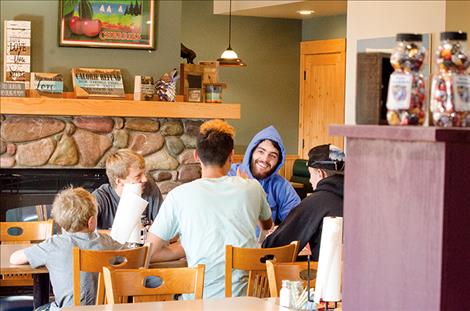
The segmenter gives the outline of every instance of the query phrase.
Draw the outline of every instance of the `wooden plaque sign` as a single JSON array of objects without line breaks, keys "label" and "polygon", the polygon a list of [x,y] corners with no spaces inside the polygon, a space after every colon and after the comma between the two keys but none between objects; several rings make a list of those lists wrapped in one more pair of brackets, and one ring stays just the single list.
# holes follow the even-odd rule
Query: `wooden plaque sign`
[{"label": "wooden plaque sign", "polygon": [[56,73],[37,73],[33,72],[31,75],[31,81],[30,96],[33,97],[47,96],[50,97],[61,97],[63,92],[63,78],[62,74]]},{"label": "wooden plaque sign", "polygon": [[81,98],[97,97],[114,98],[125,98],[122,75],[120,69],[108,69],[86,68],[73,68],[72,71],[73,86],[76,97]]},{"label": "wooden plaque sign", "polygon": [[17,82],[24,83],[27,89],[29,88],[29,84],[31,67],[31,21],[4,21],[4,70],[3,74],[4,82]]},{"label": "wooden plaque sign", "polygon": [[23,83],[1,82],[0,82],[0,97],[26,97],[25,86]]},{"label": "wooden plaque sign", "polygon": [[155,87],[154,78],[151,76],[146,76],[137,75],[135,76],[134,89],[134,100],[140,101],[144,101],[153,100],[154,95],[155,91]]}]

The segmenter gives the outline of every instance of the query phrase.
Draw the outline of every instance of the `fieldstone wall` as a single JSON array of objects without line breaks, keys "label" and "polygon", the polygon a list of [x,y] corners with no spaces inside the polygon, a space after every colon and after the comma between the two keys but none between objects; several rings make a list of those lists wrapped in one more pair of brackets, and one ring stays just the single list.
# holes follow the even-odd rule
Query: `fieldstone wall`
[{"label": "fieldstone wall", "polygon": [[144,118],[97,117],[30,117],[7,115],[2,115],[0,129],[0,168],[103,168],[107,155],[120,148],[129,148],[141,153],[145,159],[147,169],[155,180],[164,194],[180,184],[199,178],[201,174],[200,164],[194,159],[193,152],[196,146],[196,137],[203,120]]}]

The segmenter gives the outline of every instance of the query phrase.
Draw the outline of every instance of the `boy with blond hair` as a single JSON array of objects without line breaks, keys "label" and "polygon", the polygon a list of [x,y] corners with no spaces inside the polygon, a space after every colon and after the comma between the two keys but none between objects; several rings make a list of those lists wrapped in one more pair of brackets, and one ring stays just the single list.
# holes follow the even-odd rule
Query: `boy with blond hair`
[{"label": "boy with blond hair", "polygon": [[140,185],[142,198],[148,202],[148,206],[143,213],[142,217],[144,217],[146,222],[152,222],[156,217],[163,199],[160,191],[154,180],[149,176],[146,175],[145,166],[145,160],[141,155],[130,149],[121,149],[108,156],[106,160],[106,173],[110,182],[102,185],[92,193],[97,199],[98,213],[98,222],[97,227],[100,229],[110,229],[112,226],[124,185],[128,183]]},{"label": "boy with blond hair", "polygon": [[[89,192],[82,188],[69,188],[59,193],[55,198],[52,209],[53,220],[62,228],[62,234],[53,236],[48,240],[25,249],[14,252],[10,258],[10,264],[24,264],[28,263],[34,268],[45,265],[48,269],[55,299],[50,305],[50,310],[59,310],[64,307],[73,305],[73,260],[72,249],[77,246],[81,249],[102,250],[116,250],[124,247],[107,235],[102,235],[96,232],[97,214],[96,200]],[[87,305],[95,304],[97,279],[97,273],[83,273],[81,277],[81,305]]]},{"label": "boy with blond hair", "polygon": [[[265,193],[259,183],[253,179],[247,179],[237,176],[227,176],[232,161],[234,141],[234,128],[222,120],[210,120],[201,125],[197,140],[195,158],[201,162],[202,178],[193,181],[177,187],[169,192],[154,223],[150,228],[148,238],[152,243],[153,261],[160,261],[170,260],[186,256],[189,268],[201,264],[205,264],[204,293],[204,298],[224,297],[225,245],[232,245],[238,247],[257,247],[255,232],[258,223],[262,229],[268,229],[272,226],[271,211],[267,202]],[[236,269],[233,275],[233,292],[234,296],[246,295],[247,279],[247,273]],[[181,243],[168,244],[169,240],[179,233]]]}]

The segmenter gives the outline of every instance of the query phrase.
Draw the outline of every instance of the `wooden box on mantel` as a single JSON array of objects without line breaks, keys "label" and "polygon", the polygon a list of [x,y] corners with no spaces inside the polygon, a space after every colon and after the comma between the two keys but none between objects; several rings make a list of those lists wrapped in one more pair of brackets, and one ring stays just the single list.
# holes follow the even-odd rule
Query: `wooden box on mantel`
[{"label": "wooden box on mantel", "polygon": [[462,310],[467,308],[470,289],[470,128],[404,127],[361,125],[341,126],[330,126],[330,135],[347,137],[344,206],[344,249],[343,310]]}]

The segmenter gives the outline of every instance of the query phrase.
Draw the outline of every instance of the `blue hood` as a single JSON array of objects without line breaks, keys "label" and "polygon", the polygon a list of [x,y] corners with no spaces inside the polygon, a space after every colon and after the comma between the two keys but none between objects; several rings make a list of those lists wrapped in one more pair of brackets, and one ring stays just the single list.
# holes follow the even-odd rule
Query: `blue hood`
[{"label": "blue hood", "polygon": [[229,176],[233,176],[237,175],[237,168],[246,173],[251,179],[253,176],[250,167],[250,163],[253,151],[261,142],[267,139],[274,141],[278,144],[281,150],[280,160],[273,173],[263,180],[258,180],[266,193],[268,202],[272,212],[272,217],[276,224],[278,224],[285,219],[291,210],[300,203],[300,199],[294,189],[285,178],[278,174],[279,168],[284,164],[286,156],[285,149],[281,138],[278,132],[273,126],[269,126],[255,135],[248,146],[241,164],[232,164],[231,169],[228,174]]},{"label": "blue hood", "polygon": [[267,139],[274,141],[278,144],[281,150],[280,160],[274,171],[271,175],[266,178],[266,180],[269,179],[278,172],[279,168],[283,165],[285,161],[286,155],[285,149],[280,135],[276,129],[272,126],[269,126],[256,134],[251,141],[248,146],[244,156],[243,161],[241,165],[241,170],[245,172],[252,178],[253,178],[250,166],[251,156],[255,148],[263,141]]}]

